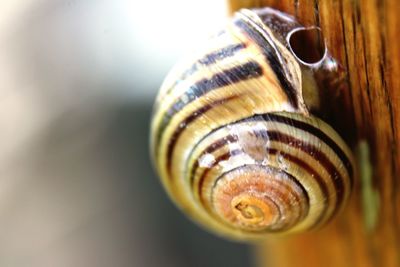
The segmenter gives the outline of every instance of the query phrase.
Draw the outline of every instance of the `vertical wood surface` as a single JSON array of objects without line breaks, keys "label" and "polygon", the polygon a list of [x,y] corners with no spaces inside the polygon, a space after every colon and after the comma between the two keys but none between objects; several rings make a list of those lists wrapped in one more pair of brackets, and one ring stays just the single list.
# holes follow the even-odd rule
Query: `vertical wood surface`
[{"label": "vertical wood surface", "polygon": [[[355,187],[349,204],[343,212],[327,226],[322,229],[299,235],[272,239],[260,244],[257,249],[260,265],[264,267],[307,266],[312,267],[327,266],[400,266],[400,158],[399,154],[400,120],[400,0],[351,0],[329,1],[307,0],[228,0],[231,12],[244,8],[269,6],[296,16],[303,25],[320,25],[329,50],[347,71],[348,88],[340,91],[337,98],[333,98],[331,103],[334,114],[332,121],[342,135],[346,135],[356,154],[358,142],[364,139],[368,145],[372,170],[371,183],[362,175],[356,177]],[[363,174],[369,166],[364,162],[358,164],[359,173]],[[359,160],[367,157],[365,147],[358,156]],[[377,199],[372,198],[375,193]]]}]

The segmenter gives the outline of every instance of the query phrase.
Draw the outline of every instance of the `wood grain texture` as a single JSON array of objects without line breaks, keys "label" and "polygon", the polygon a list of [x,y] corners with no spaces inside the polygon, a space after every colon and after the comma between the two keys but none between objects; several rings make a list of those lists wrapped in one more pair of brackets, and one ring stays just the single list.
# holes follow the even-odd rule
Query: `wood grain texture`
[{"label": "wood grain texture", "polygon": [[331,122],[348,140],[355,150],[358,140],[366,140],[369,145],[372,165],[372,190],[376,190],[379,200],[378,219],[371,229],[366,226],[365,220],[370,210],[366,209],[362,199],[365,185],[360,176],[356,177],[355,187],[350,203],[340,216],[322,229],[312,232],[280,239],[269,240],[257,248],[261,266],[364,266],[400,266],[400,159],[399,155],[400,115],[400,2],[396,0],[353,0],[329,1],[307,0],[228,0],[231,12],[244,7],[248,8],[269,6],[296,16],[303,25],[320,25],[326,40],[328,49],[347,71],[347,88],[339,90],[336,97],[330,99]]}]

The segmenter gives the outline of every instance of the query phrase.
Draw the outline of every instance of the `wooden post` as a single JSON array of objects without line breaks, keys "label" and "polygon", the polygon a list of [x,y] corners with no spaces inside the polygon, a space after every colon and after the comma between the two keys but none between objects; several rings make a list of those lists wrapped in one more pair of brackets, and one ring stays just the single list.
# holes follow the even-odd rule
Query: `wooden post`
[{"label": "wooden post", "polygon": [[[347,71],[348,89],[342,92],[337,106],[336,123],[335,128],[343,128],[339,118],[350,117],[354,125],[345,124],[348,131],[354,133],[354,151],[357,156],[359,174],[356,178],[355,187],[349,204],[343,212],[327,226],[322,229],[303,234],[268,240],[257,248],[260,265],[266,267],[306,266],[310,267],[347,266],[400,266],[400,127],[400,2],[396,0],[341,0],[337,1],[299,0],[228,0],[231,13],[241,8],[263,7],[269,6],[293,15],[304,25],[318,25],[322,30],[329,50]],[[345,114],[342,110],[352,111]],[[346,129],[340,129],[342,135]]]}]

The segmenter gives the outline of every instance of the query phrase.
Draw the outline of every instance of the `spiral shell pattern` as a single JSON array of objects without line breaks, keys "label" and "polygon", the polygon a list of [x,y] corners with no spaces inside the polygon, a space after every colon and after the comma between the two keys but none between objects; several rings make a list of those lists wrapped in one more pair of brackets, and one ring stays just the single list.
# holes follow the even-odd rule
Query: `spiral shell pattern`
[{"label": "spiral shell pattern", "polygon": [[[353,173],[351,152],[338,134],[327,124],[309,113],[303,95],[302,68],[285,43],[283,38],[275,33],[270,25],[266,25],[257,11],[243,10],[237,13],[225,30],[213,38],[198,55],[176,66],[164,82],[156,101],[153,114],[151,134],[152,153],[157,170],[169,195],[188,215],[205,226],[222,235],[236,239],[256,239],[272,233],[291,233],[309,229],[325,223],[341,209],[348,198],[351,190]],[[281,13],[268,9],[274,21],[292,19]]]}]

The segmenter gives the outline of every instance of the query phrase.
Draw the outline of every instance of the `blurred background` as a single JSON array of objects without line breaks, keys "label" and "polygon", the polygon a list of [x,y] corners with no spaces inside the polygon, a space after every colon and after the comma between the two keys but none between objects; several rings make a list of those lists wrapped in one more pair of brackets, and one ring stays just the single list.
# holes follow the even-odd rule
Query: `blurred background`
[{"label": "blurred background", "polygon": [[151,165],[148,152],[148,134],[152,102],[164,77],[177,59],[192,49],[199,42],[223,26],[227,13],[224,0],[180,1],[92,0],[2,0],[0,14],[0,266],[11,267],[73,267],[224,266],[253,266],[251,248],[241,244],[229,242],[209,234],[184,217],[166,196]]}]

